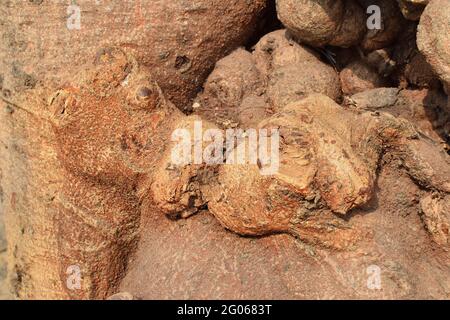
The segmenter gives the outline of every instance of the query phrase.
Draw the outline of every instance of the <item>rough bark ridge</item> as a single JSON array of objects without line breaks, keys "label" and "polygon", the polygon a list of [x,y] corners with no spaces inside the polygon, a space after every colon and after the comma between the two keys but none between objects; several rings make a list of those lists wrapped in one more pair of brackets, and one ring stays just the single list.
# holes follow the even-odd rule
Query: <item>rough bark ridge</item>
[{"label": "rough bark ridge", "polygon": [[62,83],[69,82],[100,48],[114,46],[131,50],[139,62],[149,67],[168,98],[182,110],[189,110],[191,106],[190,100],[193,98],[217,60],[221,58],[236,47],[244,44],[257,28],[259,19],[266,6],[266,0],[247,1],[243,0],[234,1],[232,5],[225,1],[209,0],[188,1],[184,0],[169,1],[163,0],[108,1],[78,0],[74,2],[81,10],[80,29],[68,29],[67,24],[73,12],[68,12],[68,1],[32,1],[20,2],[7,0],[1,2],[0,9],[2,49],[0,53],[0,67],[5,88],[14,95],[25,88],[33,87],[39,82],[58,87]]},{"label": "rough bark ridge", "polygon": [[[18,104],[5,103],[2,109],[6,126],[2,127],[3,148],[11,151],[2,153],[2,168],[9,173],[2,182],[6,194],[10,196],[5,206],[8,223],[12,274],[17,274],[15,292],[22,298],[104,298],[114,291],[124,274],[129,254],[132,253],[137,242],[140,217],[140,203],[151,194],[159,205],[169,211],[183,212],[183,198],[195,199],[199,195],[183,190],[169,198],[174,204],[180,202],[174,210],[166,200],[163,186],[153,191],[150,187],[154,180],[171,180],[171,184],[165,184],[170,191],[177,190],[177,176],[190,180],[192,168],[184,172],[182,167],[165,173],[173,175],[172,179],[159,175],[159,167],[168,168],[168,154],[172,145],[166,144],[173,130],[184,126],[183,122],[193,121],[195,117],[186,117],[167,101],[145,67],[140,67],[134,59],[118,49],[107,49],[97,56],[94,63],[86,66],[86,71],[77,76],[78,81],[51,93],[38,87],[27,94],[26,99]],[[80,269],[83,277],[82,290],[72,291],[67,283],[67,274],[72,265]]]}]

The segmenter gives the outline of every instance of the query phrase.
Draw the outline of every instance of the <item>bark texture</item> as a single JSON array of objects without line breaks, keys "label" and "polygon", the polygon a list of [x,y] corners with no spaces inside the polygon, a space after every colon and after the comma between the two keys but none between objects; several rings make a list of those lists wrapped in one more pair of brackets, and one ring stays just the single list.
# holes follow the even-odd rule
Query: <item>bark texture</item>
[{"label": "bark texture", "polygon": [[[0,5],[0,215],[6,220],[8,281],[16,297],[26,299],[81,299],[198,298],[256,299],[285,298],[450,298],[450,169],[449,34],[449,7],[446,0],[419,1],[357,0],[276,0],[276,12],[286,29],[264,28],[265,35],[254,39],[264,19],[275,20],[276,13],[261,19],[267,1],[100,1],[78,1],[69,11],[63,2],[45,1],[3,1]],[[235,164],[177,163],[173,156],[180,130],[194,139],[188,157],[209,140],[196,138],[196,127],[200,122],[204,133],[211,128],[226,136],[226,129],[239,129],[223,159]],[[279,151],[278,169],[267,175],[261,173],[275,163],[267,162],[251,142],[258,139],[247,128],[279,133],[278,145],[270,145],[267,151]],[[381,30],[367,30],[365,23],[367,5],[378,4],[384,13]],[[374,266],[381,272],[382,290],[371,290],[366,279]],[[69,29],[67,23],[77,6],[82,9],[80,29]],[[253,148],[253,161],[236,164],[239,151]],[[0,224],[0,281],[3,276],[4,245]],[[246,47],[249,37],[255,45]],[[404,38],[398,37],[405,26]]]}]

